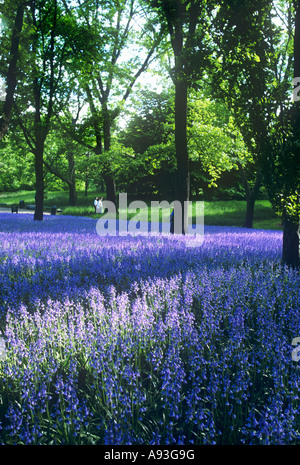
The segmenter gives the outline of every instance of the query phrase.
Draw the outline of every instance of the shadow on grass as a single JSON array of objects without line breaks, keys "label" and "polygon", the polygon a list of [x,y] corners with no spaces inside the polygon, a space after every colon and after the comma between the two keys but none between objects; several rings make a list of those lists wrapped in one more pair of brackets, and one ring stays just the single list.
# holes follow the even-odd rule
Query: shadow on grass
[{"label": "shadow on grass", "polygon": [[[240,200],[228,200],[224,201],[205,201],[204,214],[204,222],[207,225],[220,226],[233,226],[242,227],[245,221],[246,209],[246,201]],[[95,196],[105,195],[103,193],[89,192],[86,197],[84,192],[78,192],[77,206],[68,206],[68,192],[63,191],[57,192],[45,192],[45,198],[44,203],[46,207],[50,207],[55,206],[63,210],[62,214],[66,215],[87,217],[99,220],[100,216],[94,213],[93,203]],[[281,220],[275,214],[272,209],[270,202],[266,200],[258,200],[255,204],[255,210],[253,227],[257,229],[263,229],[282,230]],[[24,200],[25,204],[35,204],[35,191],[20,191],[10,193],[0,193],[0,203],[6,203],[7,205],[18,204],[20,200]],[[147,222],[147,212],[142,210],[140,219]],[[136,216],[138,212],[128,212],[127,218],[130,220]],[[151,204],[150,200],[146,201],[149,209]],[[193,222],[195,222],[195,213],[193,209]],[[128,198],[128,205],[133,199]],[[149,220],[151,220],[150,211],[149,213]],[[161,222],[161,213],[159,218]]]}]

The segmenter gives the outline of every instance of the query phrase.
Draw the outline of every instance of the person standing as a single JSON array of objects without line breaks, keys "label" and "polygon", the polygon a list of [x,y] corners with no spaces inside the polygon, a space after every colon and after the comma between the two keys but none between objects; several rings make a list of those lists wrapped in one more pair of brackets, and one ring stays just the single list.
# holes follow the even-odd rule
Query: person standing
[{"label": "person standing", "polygon": [[103,210],[103,197],[101,197],[98,201],[98,205],[99,213],[102,214]]},{"label": "person standing", "polygon": [[99,197],[95,197],[94,202],[95,215],[97,212],[98,198]]}]

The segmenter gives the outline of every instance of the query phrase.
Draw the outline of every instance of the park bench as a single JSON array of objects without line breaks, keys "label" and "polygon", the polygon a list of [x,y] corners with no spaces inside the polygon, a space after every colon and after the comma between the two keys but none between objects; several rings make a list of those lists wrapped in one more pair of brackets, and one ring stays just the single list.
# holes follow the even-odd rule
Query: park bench
[{"label": "park bench", "polygon": [[[60,209],[55,206],[50,207],[46,206],[43,208],[46,210],[50,210],[51,215],[56,215],[56,213],[61,213],[62,211],[62,209]],[[35,205],[24,205],[23,209],[24,208],[25,208],[29,210],[35,210]]]},{"label": "park bench", "polygon": [[51,214],[52,215],[56,215],[56,213],[61,213],[62,211],[62,209],[60,209],[55,206],[49,207],[48,206],[43,208],[46,210],[50,210]]}]

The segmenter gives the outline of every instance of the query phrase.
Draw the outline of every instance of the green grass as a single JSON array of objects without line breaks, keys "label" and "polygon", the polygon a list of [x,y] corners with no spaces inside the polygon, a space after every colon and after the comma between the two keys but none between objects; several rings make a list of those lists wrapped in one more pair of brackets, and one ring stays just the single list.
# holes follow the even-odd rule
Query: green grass
[{"label": "green grass", "polygon": [[20,191],[16,192],[8,192],[10,193],[4,192],[0,193],[0,205],[5,204],[10,205],[19,203],[20,199],[24,200],[25,204],[34,204],[35,200],[34,201],[35,196],[35,192],[29,191]]},{"label": "green grass", "polygon": [[[206,201],[204,208],[205,217],[204,221],[206,225],[235,226],[243,226],[246,210],[246,201],[233,200],[227,201]],[[50,207],[54,205],[63,210],[63,215],[82,216],[86,216],[99,219],[99,215],[94,214],[93,202],[96,195],[102,195],[100,192],[90,192],[86,198],[83,192],[78,192],[77,207],[68,206],[68,192],[45,192],[45,206]],[[259,229],[271,229],[275,230],[282,229],[280,218],[275,215],[268,200],[258,200],[255,205],[255,211],[253,227]],[[9,193],[0,193],[0,204],[8,204],[6,205],[18,204],[21,199],[27,204],[35,204],[35,192],[23,191]],[[149,212],[149,220],[150,218],[150,212],[143,208],[139,213],[139,219],[147,221]],[[136,211],[128,212],[128,219],[133,218],[137,213]],[[152,202],[148,201],[147,204],[149,209]],[[132,201],[128,198],[128,207]],[[121,213],[126,214],[125,210],[121,210]]]},{"label": "green grass", "polygon": [[[243,226],[246,213],[246,201],[234,200],[229,201],[217,201],[205,202],[205,224],[212,225],[237,226]],[[253,227],[257,229],[273,229],[275,230],[282,229],[280,217],[279,219],[272,209],[270,202],[266,200],[258,200],[255,204],[255,209]]]},{"label": "green grass", "polygon": [[[85,197],[84,192],[78,192],[77,207],[72,207],[68,206],[68,192],[60,191],[56,192],[48,191],[45,195],[44,203],[45,207],[50,207],[55,206],[62,209],[64,215],[89,216],[93,216],[93,202],[96,195],[98,196],[102,194],[92,192],[88,193],[88,197]],[[4,193],[6,192],[0,193],[0,205],[5,204],[9,206],[15,204],[19,204],[20,199],[25,201],[25,205],[35,205],[35,191],[17,191],[19,192]]]}]

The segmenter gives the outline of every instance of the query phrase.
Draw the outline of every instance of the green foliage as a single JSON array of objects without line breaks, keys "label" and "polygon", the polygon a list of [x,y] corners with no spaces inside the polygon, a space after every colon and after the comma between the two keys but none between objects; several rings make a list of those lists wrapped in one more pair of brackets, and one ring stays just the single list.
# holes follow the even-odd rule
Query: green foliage
[{"label": "green foliage", "polygon": [[262,154],[262,145],[270,127],[273,123],[279,106],[286,98],[286,82],[288,75],[284,76],[280,75],[281,64],[280,55],[278,48],[280,43],[280,31],[272,20],[272,4],[268,1],[262,0],[250,1],[246,0],[242,2],[223,2],[216,19],[216,32],[214,39],[216,46],[214,65],[212,77],[212,88],[214,95],[222,98],[233,112],[240,131],[248,148],[257,160]]},{"label": "green foliage", "polygon": [[[217,187],[219,179],[223,172],[237,169],[237,161],[244,165],[253,159],[247,150],[240,134],[234,123],[233,119],[225,105],[218,101],[213,101],[206,97],[202,93],[194,91],[191,95],[188,105],[188,145],[192,183],[193,189],[199,194],[203,188]],[[140,162],[140,166],[136,180],[141,182],[141,175],[144,180],[148,177],[148,184],[152,176],[153,187],[163,195],[159,182],[160,178],[172,189],[172,181],[176,168],[176,160],[174,148],[174,106],[173,102],[173,90],[165,91],[159,94],[153,91],[143,91],[133,109],[133,115],[126,127],[120,134],[120,139],[124,144],[133,148],[136,153],[136,157]]]},{"label": "green foliage", "polygon": [[[297,217],[299,186],[297,182],[297,138],[291,139],[292,129],[281,121],[290,105],[293,10],[291,1],[248,0],[224,2],[176,1],[115,0],[111,1],[46,1],[29,3],[22,32],[14,119],[11,124],[11,132],[0,147],[0,189],[7,190],[35,186],[33,181],[35,137],[48,131],[44,152],[45,160],[61,177],[45,170],[46,188],[65,189],[69,178],[68,152],[74,155],[77,185],[103,186],[103,173],[109,169],[120,190],[164,194],[173,188],[176,165],[174,131],[174,92],[166,87],[159,93],[149,89],[135,94],[131,106],[127,104],[140,72],[144,71],[155,55],[163,81],[168,74],[174,79],[175,65],[182,68],[176,79],[184,81],[193,89],[188,104],[187,136],[192,189],[194,194],[222,186],[222,176],[232,171],[234,177],[238,166],[242,166],[249,180],[263,166],[270,197],[277,213]],[[19,2],[6,0],[0,4],[1,25],[0,75],[7,73],[10,34]],[[122,112],[132,113],[128,126],[117,134],[117,117]],[[184,46],[180,51],[174,35],[179,20]],[[37,107],[33,84],[36,78],[41,96]],[[282,25],[274,21],[274,11],[282,20]],[[211,85],[211,93],[204,83],[208,77]],[[36,121],[37,112],[33,107],[40,112],[40,122]]]},{"label": "green foliage", "polygon": [[[205,201],[204,213],[205,213],[205,225],[237,226],[242,226],[245,213],[245,202],[241,200],[211,201]],[[61,215],[84,216],[99,218],[99,215],[94,215],[93,201],[96,196],[102,196],[104,193],[98,190],[89,192],[86,198],[84,191],[78,191],[78,195],[77,206],[74,207],[68,206],[68,193],[63,191],[55,191],[47,190],[45,194],[45,205],[50,207],[54,205],[62,209]],[[269,229],[278,230],[282,229],[280,218],[274,214],[271,203],[267,200],[258,200],[256,203],[254,219],[254,228],[261,229]],[[6,192],[0,193],[0,203],[9,205],[18,204],[21,199],[25,200],[25,204],[34,204],[34,191],[18,191],[16,192]],[[149,210],[147,211],[142,210],[141,215],[143,219],[150,218],[150,209],[151,201],[145,200]],[[140,200],[140,191],[137,194],[128,198],[128,207],[130,204],[131,200]],[[128,218],[132,217],[132,213],[128,212]]]},{"label": "green foliage", "polygon": [[229,171],[233,169],[237,169],[237,161],[244,164],[252,158],[248,152],[241,136],[235,125],[232,117],[224,105],[220,102],[210,100],[206,98],[197,97],[189,104],[189,120],[188,135],[190,160],[195,163],[198,161],[198,173],[202,168],[209,178],[209,187],[213,186],[217,187],[217,182],[223,171]]},{"label": "green foliage", "polygon": [[[240,2],[234,1],[222,3],[216,16],[214,40],[216,45],[213,63],[214,67],[212,74],[212,88],[214,96],[221,97],[232,110],[246,145],[253,158],[258,175],[257,181],[262,172],[265,185],[275,211],[283,217],[292,219],[295,224],[299,219],[299,210],[297,206],[299,199],[299,170],[296,166],[296,160],[299,156],[299,146],[296,150],[297,137],[287,121],[291,100],[292,65],[294,28],[294,15],[292,2],[271,2],[264,0],[244,0]],[[277,12],[280,22],[273,19]]]},{"label": "green foliage", "polygon": [[159,92],[152,90],[145,89],[137,92],[135,97],[132,101],[131,107],[128,111],[130,118],[125,129],[121,130],[118,136],[124,145],[130,147],[138,154],[142,154],[152,146],[162,144],[167,142],[169,135],[174,131],[174,106],[173,102],[174,96],[174,92],[167,88]]},{"label": "green foliage", "polygon": [[34,183],[32,175],[34,168],[34,158],[32,154],[27,151],[23,143],[17,143],[19,134],[16,132],[13,136],[10,132],[0,143],[0,191],[13,191],[24,188],[34,187]]},{"label": "green foliage", "polygon": [[299,124],[296,116],[299,111],[299,107],[295,103],[291,111],[285,112],[277,123],[266,142],[264,167],[265,181],[268,191],[269,197],[274,209],[282,218],[287,219],[293,224],[298,225],[300,216],[300,164],[299,153],[300,143]]}]

